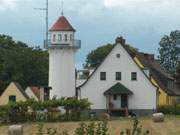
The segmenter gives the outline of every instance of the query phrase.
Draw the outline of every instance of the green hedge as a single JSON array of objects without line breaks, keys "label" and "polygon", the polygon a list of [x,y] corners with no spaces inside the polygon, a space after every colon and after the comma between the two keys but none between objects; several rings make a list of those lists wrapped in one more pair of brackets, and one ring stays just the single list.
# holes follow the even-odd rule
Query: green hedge
[{"label": "green hedge", "polygon": [[163,112],[165,114],[169,114],[180,115],[180,105],[179,104],[177,105],[169,105],[159,106],[158,109],[159,112]]},{"label": "green hedge", "polygon": [[[64,98],[60,98],[62,99],[54,100],[49,100],[44,102],[40,102],[33,100],[28,100],[24,102],[10,102],[9,104],[2,106],[0,106],[0,122],[16,122],[32,121],[36,121],[38,120],[36,116],[37,116],[37,111],[47,109],[48,111],[48,120],[52,121],[51,113],[53,109],[58,107],[60,106],[64,106],[66,113],[64,117],[62,118],[65,120],[78,120],[80,117],[81,111],[86,110],[84,109],[89,109],[91,104],[87,99],[81,99],[79,100],[75,98],[70,98],[66,99]],[[31,110],[31,114],[30,111],[27,110]]]}]

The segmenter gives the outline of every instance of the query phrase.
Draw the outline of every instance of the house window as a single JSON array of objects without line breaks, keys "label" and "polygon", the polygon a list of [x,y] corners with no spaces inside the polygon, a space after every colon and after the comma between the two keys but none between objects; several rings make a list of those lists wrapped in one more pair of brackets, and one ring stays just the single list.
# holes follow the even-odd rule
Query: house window
[{"label": "house window", "polygon": [[56,36],[57,35],[53,34],[53,42],[57,41],[56,40]]},{"label": "house window", "polygon": [[9,98],[9,102],[16,102],[16,96],[14,95],[10,95]]},{"label": "house window", "polygon": [[100,80],[106,80],[106,72],[100,72]]},{"label": "house window", "polygon": [[113,100],[117,100],[117,95],[113,95]]},{"label": "house window", "polygon": [[72,42],[73,38],[72,34],[70,34],[70,35],[70,39]]},{"label": "house window", "polygon": [[60,34],[58,34],[58,41],[62,41],[62,35]]},{"label": "house window", "polygon": [[137,79],[137,73],[135,72],[131,72],[131,79],[132,81],[136,81]]},{"label": "house window", "polygon": [[121,72],[116,72],[116,80],[121,80]]},{"label": "house window", "polygon": [[67,41],[67,34],[64,35],[64,40]]},{"label": "house window", "polygon": [[119,58],[120,58],[120,54],[116,54],[116,57]]}]

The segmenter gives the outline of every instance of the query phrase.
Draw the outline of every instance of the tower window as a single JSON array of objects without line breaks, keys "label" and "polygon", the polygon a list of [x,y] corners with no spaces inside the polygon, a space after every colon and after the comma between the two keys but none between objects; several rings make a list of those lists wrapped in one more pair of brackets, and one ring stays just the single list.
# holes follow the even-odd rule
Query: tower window
[{"label": "tower window", "polygon": [[58,41],[62,41],[62,35],[60,34],[58,34]]},{"label": "tower window", "polygon": [[131,79],[132,81],[136,81],[137,79],[137,73],[135,72],[131,72]]},{"label": "tower window", "polygon": [[57,35],[53,34],[53,42],[57,41],[56,40],[56,36]]},{"label": "tower window", "polygon": [[106,80],[106,72],[100,72],[100,80]]},{"label": "tower window", "polygon": [[67,34],[64,35],[64,40],[67,41]]},{"label": "tower window", "polygon": [[121,72],[116,72],[116,80],[121,80]]}]

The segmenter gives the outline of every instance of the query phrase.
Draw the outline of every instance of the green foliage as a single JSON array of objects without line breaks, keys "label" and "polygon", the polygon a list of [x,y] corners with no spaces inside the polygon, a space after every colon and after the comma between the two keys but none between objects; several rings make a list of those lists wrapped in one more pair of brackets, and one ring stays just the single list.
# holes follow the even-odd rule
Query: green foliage
[{"label": "green foliage", "polygon": [[149,133],[149,132],[147,129],[144,133],[142,130],[142,126],[140,125],[139,127],[139,122],[137,118],[134,118],[133,123],[133,128],[131,129],[126,129],[125,131],[121,131],[120,134],[121,135],[148,135]]},{"label": "green foliage", "polygon": [[[82,122],[80,123],[78,128],[75,129],[75,135],[111,135],[108,132],[107,121],[101,121],[99,122],[92,122],[88,123]],[[133,123],[133,128],[131,129],[125,129],[125,131],[121,131],[120,134],[121,135],[148,135],[150,133],[147,129],[144,133],[142,130],[142,126],[139,126],[139,122],[137,118],[134,118]],[[43,127],[44,126],[40,125],[38,127],[38,133],[35,135],[46,135],[44,134],[49,135],[69,135],[67,131],[66,130],[61,133],[59,133],[58,134],[57,129],[48,128],[44,131],[43,132]]]},{"label": "green foliage", "polygon": [[75,133],[78,135],[82,135],[86,134],[86,129],[87,125],[83,122],[81,122],[80,125],[80,127],[75,130]]},{"label": "green foliage", "polygon": [[37,127],[38,131],[36,134],[37,135],[68,135],[68,132],[66,130],[61,133],[58,133],[56,128],[46,128],[44,132],[44,124],[43,123],[39,123]]},{"label": "green foliage", "polygon": [[[75,98],[68,98],[70,99],[60,98],[62,99],[54,100],[50,100],[43,102],[38,102],[34,100],[29,100],[25,102],[13,102],[3,106],[0,106],[0,121],[7,122],[13,122],[15,123],[29,121],[44,121],[49,120],[47,121],[52,121],[53,119],[52,113],[54,108],[56,108],[60,106],[64,106],[65,110],[66,108],[66,113],[64,117],[64,120],[78,120],[80,119],[81,111],[82,111],[89,108],[91,104],[87,99],[81,99],[79,100]],[[37,112],[37,111],[46,109],[48,110],[48,113],[46,114],[39,115]],[[33,110],[34,111],[30,112],[28,110],[29,108]],[[47,114],[47,118],[46,116]]]},{"label": "green foliage", "polygon": [[80,123],[80,127],[75,130],[75,134],[78,135],[109,135],[108,131],[107,122],[108,121],[103,121],[99,122],[96,122],[98,123],[92,122],[88,123],[90,124],[87,123],[87,124],[83,122]]},{"label": "green foliage", "polygon": [[173,73],[174,74],[176,69],[177,63],[180,58],[180,31],[178,30],[174,31],[173,31],[169,34],[171,35],[165,35],[161,40],[159,43],[160,46],[159,51],[159,57],[158,55],[161,64],[165,69],[171,73]]},{"label": "green foliage", "polygon": [[[85,68],[89,68],[98,66],[104,59],[112,49],[114,46],[114,44],[106,44],[108,45],[104,45],[95,49],[96,50],[93,50],[87,55],[85,64],[84,65]],[[129,45],[125,45],[126,49],[127,49],[131,56],[134,56],[138,50]]]},{"label": "green foliage", "polygon": [[93,50],[88,54],[86,58],[86,62],[84,67],[87,67],[85,68],[90,67],[95,67],[101,63],[102,61],[107,55],[113,47],[115,45],[109,44],[103,46],[96,48],[98,49]]},{"label": "green foliage", "polygon": [[178,104],[174,104],[176,105],[168,105],[160,106],[158,107],[158,111],[164,113],[165,114],[169,114],[180,115],[180,105]]},{"label": "green foliage", "polygon": [[37,125],[38,131],[36,134],[37,135],[43,135],[44,133],[43,132],[43,128],[44,124],[42,123],[40,123]]},{"label": "green foliage", "polygon": [[0,95],[2,92],[7,86],[10,82],[15,81],[19,82],[23,87],[24,88],[28,86],[42,86],[47,85],[48,81],[48,54],[47,52],[42,50],[38,47],[34,48],[30,47],[26,44],[22,42],[13,40],[12,37],[4,35],[0,35]]}]

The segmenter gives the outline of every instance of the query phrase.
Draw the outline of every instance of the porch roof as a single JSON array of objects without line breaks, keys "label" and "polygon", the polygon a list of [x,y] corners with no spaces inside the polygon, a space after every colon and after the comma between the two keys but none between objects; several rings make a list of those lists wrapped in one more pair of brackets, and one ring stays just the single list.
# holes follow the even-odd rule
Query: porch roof
[{"label": "porch roof", "polygon": [[111,95],[115,94],[119,95],[124,94],[132,95],[134,93],[122,84],[119,82],[117,83],[104,92],[104,95]]}]

